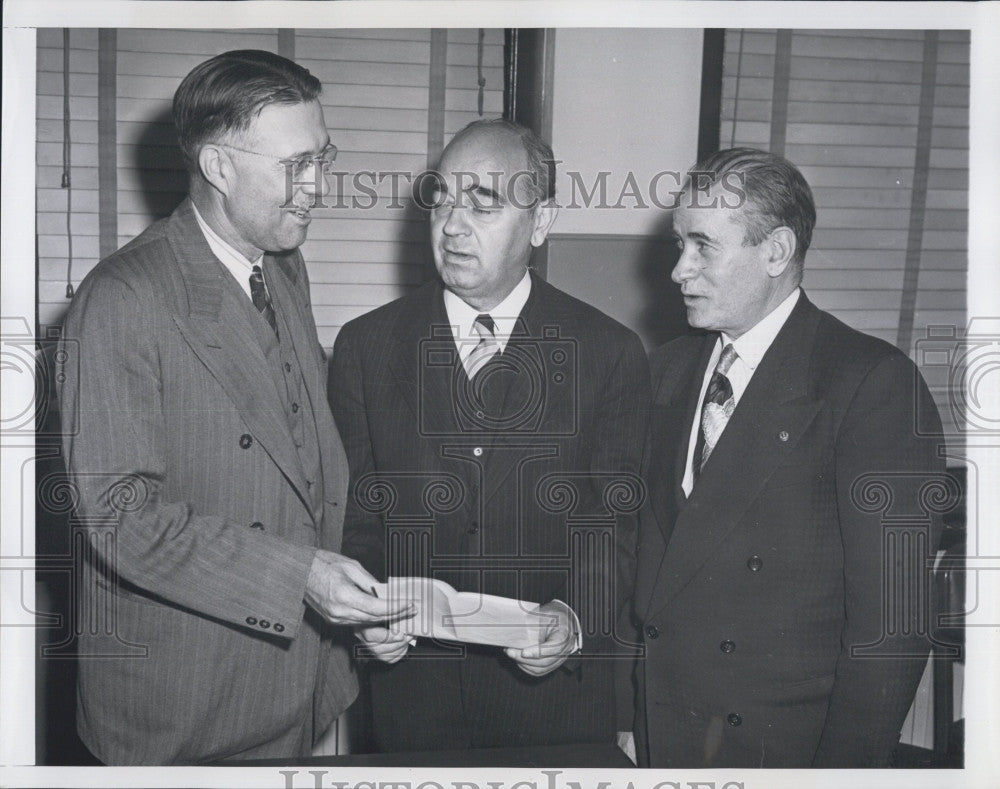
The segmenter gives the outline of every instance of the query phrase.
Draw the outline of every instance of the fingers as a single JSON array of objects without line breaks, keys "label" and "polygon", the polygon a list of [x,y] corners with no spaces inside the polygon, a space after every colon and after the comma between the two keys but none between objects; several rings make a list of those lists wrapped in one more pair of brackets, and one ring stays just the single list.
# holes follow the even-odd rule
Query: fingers
[{"label": "fingers", "polygon": [[520,669],[529,675],[539,677],[549,673],[559,667],[565,660],[568,655],[568,653],[553,657],[535,658],[530,658],[525,656],[525,650],[521,650],[509,648],[504,651],[508,657],[515,661]]},{"label": "fingers", "polygon": [[356,635],[365,645],[367,649],[366,654],[371,656],[383,662],[391,664],[397,662],[405,656],[411,644],[411,639],[405,634],[393,632],[383,627],[361,627],[355,630]]},{"label": "fingers", "polygon": [[558,625],[546,634],[545,640],[539,644],[521,649],[507,648],[504,653],[516,662],[521,670],[533,676],[542,676],[559,667],[575,649],[576,645],[572,630],[561,620]]},{"label": "fingers", "polygon": [[562,656],[570,654],[575,647],[575,639],[571,630],[566,626],[561,624],[546,635],[545,639],[537,645],[524,648],[521,652],[521,657],[525,659],[543,659]]},{"label": "fingers", "polygon": [[383,600],[348,583],[343,583],[333,589],[333,598],[324,613],[329,621],[336,624],[371,624],[411,617],[415,612],[415,607],[410,602]]},{"label": "fingers", "polygon": [[392,601],[379,598],[374,592],[376,581],[358,562],[336,553],[321,550],[316,553],[306,588],[306,601],[333,624],[368,624],[410,617],[416,612],[412,603],[401,600]]},{"label": "fingers", "polygon": [[526,658],[537,658],[541,659],[560,656],[569,654],[573,649],[575,645],[575,640],[570,633],[567,631],[562,634],[564,638],[544,642],[536,646],[527,648],[524,650]]},{"label": "fingers", "polygon": [[[343,556],[338,554],[329,554],[340,561],[340,567],[344,575],[360,589],[369,590],[377,584],[377,580],[371,574],[366,571],[362,565],[355,560]],[[330,559],[331,564],[336,563],[336,560]]]}]

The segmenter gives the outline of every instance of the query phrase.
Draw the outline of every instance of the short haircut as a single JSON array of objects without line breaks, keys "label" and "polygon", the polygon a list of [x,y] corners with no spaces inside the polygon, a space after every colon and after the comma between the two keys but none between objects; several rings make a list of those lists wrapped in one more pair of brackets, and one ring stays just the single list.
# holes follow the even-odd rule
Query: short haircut
[{"label": "short haircut", "polygon": [[713,185],[719,182],[729,173],[737,173],[742,179],[740,186],[745,193],[746,200],[736,217],[745,229],[744,244],[755,245],[764,240],[771,231],[782,226],[790,228],[796,236],[796,251],[793,259],[800,272],[809,246],[816,220],[815,204],[810,187],[799,170],[788,160],[776,154],[757,149],[741,147],[718,151],[697,164],[689,174],[689,183],[693,174],[697,174],[697,187]]},{"label": "short haircut", "polygon": [[547,143],[531,128],[504,118],[477,120],[469,123],[455,135],[442,154],[442,158],[447,151],[455,142],[476,131],[499,129],[517,137],[525,152],[531,177],[526,179],[518,179],[518,184],[523,184],[530,192],[532,201],[537,204],[554,198],[556,193],[556,163],[551,146]]},{"label": "short haircut", "polygon": [[202,145],[228,133],[244,133],[264,107],[274,104],[293,104],[309,102],[317,98],[322,90],[321,82],[306,69],[286,58],[264,50],[235,50],[220,54],[196,66],[183,80],[175,93],[173,101],[173,116],[181,148],[188,166],[193,172],[197,172],[198,153]]}]

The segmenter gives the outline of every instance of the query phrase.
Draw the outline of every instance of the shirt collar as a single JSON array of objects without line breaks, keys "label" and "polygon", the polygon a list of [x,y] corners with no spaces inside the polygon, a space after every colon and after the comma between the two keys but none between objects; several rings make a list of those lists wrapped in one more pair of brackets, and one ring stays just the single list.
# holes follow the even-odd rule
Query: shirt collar
[{"label": "shirt collar", "polygon": [[[531,274],[526,270],[522,278],[506,298],[488,312],[495,324],[494,334],[502,353],[505,348],[518,318],[528,299],[531,289]],[[468,343],[469,339],[478,341],[479,335],[473,325],[477,316],[483,312],[469,305],[450,290],[444,289],[444,300],[447,316],[460,352],[470,353],[475,346]]]},{"label": "shirt collar", "polygon": [[753,327],[734,341],[724,333],[721,334],[723,348],[727,343],[732,343],[740,359],[752,369],[755,369],[787,320],[799,299],[800,288],[796,287],[793,292],[766,316]]},{"label": "shirt collar", "polygon": [[210,227],[192,201],[196,220],[211,250],[243,287],[249,293],[249,287],[248,280],[253,266],[260,264],[264,252],[255,260],[250,260],[237,250]]}]

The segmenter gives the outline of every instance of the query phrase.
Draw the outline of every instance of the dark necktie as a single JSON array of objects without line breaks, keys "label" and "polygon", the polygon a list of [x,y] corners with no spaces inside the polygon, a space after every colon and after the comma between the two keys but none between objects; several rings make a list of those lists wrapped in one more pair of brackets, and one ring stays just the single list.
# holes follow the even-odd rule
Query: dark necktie
[{"label": "dark necktie", "polygon": [[694,476],[696,480],[715,447],[735,407],[735,402],[732,387],[727,374],[737,355],[732,344],[726,344],[708,385],[702,407],[699,434],[692,463]]},{"label": "dark necktie", "polygon": [[476,374],[500,349],[499,344],[495,337],[495,323],[489,314],[479,314],[475,320],[474,328],[479,335],[479,342],[463,363],[466,372],[471,381]]},{"label": "dark necktie", "polygon": [[250,284],[251,297],[254,305],[266,320],[274,332],[277,337],[278,331],[275,312],[269,296],[266,289],[263,277],[262,269],[260,265],[253,265],[252,272],[249,280]]}]

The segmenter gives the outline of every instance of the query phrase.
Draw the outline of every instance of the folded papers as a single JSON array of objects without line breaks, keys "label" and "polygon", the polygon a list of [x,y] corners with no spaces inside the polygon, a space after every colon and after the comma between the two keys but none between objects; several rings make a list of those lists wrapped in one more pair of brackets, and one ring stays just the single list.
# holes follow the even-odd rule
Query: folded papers
[{"label": "folded papers", "polygon": [[472,592],[459,592],[445,582],[438,579],[419,577],[390,577],[387,583],[375,585],[378,597],[394,601],[401,600],[414,603],[417,612],[412,618],[396,621],[389,625],[389,630],[413,636],[522,649],[539,644],[556,625],[557,617],[553,614],[539,612],[539,604],[520,600]]}]

